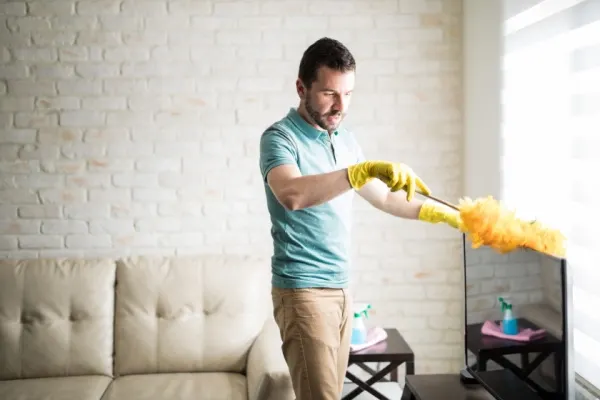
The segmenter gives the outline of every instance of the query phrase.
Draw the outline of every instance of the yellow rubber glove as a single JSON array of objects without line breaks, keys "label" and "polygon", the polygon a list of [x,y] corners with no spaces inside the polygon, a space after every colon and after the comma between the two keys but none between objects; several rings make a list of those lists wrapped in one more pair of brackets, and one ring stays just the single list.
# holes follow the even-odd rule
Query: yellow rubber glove
[{"label": "yellow rubber glove", "polygon": [[426,200],[420,210],[418,217],[419,220],[435,224],[440,223],[445,223],[458,230],[462,225],[462,221],[459,212],[447,206],[431,200]]},{"label": "yellow rubber glove", "polygon": [[404,164],[384,161],[365,161],[348,167],[348,176],[350,183],[354,189],[358,190],[373,178],[377,178],[383,182],[394,192],[400,190],[405,190],[407,193],[407,201],[411,201],[417,189],[424,194],[430,194],[430,190],[425,184],[414,172],[411,168]]}]

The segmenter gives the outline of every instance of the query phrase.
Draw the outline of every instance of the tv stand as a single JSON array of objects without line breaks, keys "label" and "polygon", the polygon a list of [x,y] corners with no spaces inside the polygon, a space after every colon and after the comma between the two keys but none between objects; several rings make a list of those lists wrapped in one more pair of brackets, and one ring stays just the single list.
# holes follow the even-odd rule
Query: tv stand
[{"label": "tv stand", "polygon": [[480,383],[466,370],[468,369],[462,369],[460,373],[460,382],[466,385],[474,385]]},{"label": "tv stand", "polygon": [[486,381],[490,383],[488,388],[478,384],[462,384],[462,374],[440,374],[406,375],[405,384],[402,400],[492,400],[496,399],[509,400],[541,400],[543,399],[509,371],[502,370],[498,371],[486,371]]}]

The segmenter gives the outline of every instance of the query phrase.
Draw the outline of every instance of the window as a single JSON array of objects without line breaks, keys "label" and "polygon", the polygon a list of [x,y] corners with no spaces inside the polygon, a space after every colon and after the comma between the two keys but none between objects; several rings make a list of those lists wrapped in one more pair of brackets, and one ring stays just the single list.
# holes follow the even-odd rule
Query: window
[{"label": "window", "polygon": [[573,277],[573,289],[574,369],[579,383],[600,397],[600,282],[600,16],[600,0],[504,0],[504,19],[502,117],[503,196],[508,204],[517,208],[523,215],[545,221],[563,230],[568,238],[568,257]]}]

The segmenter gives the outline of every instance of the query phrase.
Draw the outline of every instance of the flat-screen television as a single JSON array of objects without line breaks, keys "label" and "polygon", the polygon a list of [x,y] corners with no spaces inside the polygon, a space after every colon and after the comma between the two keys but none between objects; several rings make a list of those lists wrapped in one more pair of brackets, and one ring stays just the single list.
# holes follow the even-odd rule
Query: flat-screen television
[{"label": "flat-screen television", "polygon": [[[473,248],[467,238],[463,235],[464,274],[465,282],[465,353],[466,370],[497,399],[515,400],[520,399],[568,399],[571,392],[570,365],[570,336],[568,332],[568,318],[567,263],[565,259],[557,258],[528,249],[520,249],[503,255],[489,247]],[[518,334],[503,329],[505,314],[511,314],[516,320]],[[513,324],[507,322],[507,329]]]}]

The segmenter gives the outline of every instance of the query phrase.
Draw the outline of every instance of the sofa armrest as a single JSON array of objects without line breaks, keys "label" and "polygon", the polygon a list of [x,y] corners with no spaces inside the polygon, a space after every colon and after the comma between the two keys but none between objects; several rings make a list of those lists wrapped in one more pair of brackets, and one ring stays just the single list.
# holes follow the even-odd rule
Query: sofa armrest
[{"label": "sofa armrest", "polygon": [[249,352],[247,366],[247,374],[248,400],[279,400],[294,399],[294,395],[290,376],[288,370],[281,348],[281,339],[278,328],[275,322],[272,318],[268,318]]}]

